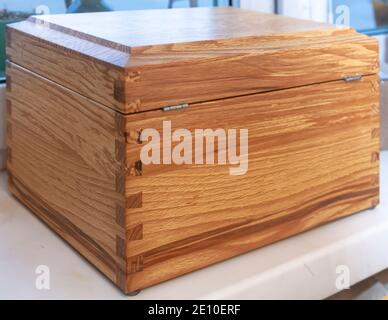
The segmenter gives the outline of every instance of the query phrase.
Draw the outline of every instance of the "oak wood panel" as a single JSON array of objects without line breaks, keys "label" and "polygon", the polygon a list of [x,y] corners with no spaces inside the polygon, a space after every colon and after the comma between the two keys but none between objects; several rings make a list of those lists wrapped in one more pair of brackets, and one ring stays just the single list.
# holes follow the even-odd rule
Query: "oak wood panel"
[{"label": "oak wood panel", "polygon": [[[126,186],[127,204],[127,236],[128,276],[127,289],[131,291],[149,286],[287,237],[327,222],[377,205],[379,197],[379,84],[376,76],[369,76],[357,82],[340,81],[193,105],[187,109],[169,112],[156,111],[126,116],[127,148],[127,167],[132,168],[138,162],[140,149],[144,145],[136,143],[136,132],[149,128],[161,129],[162,121],[171,120],[174,128],[186,128],[191,130],[203,128],[249,128],[249,170],[246,176],[229,177],[228,166],[184,165],[142,165],[139,174],[134,174],[128,169]],[[130,236],[141,226],[141,236],[134,239]]]},{"label": "oak wood panel", "polygon": [[[157,109],[165,106],[183,103],[193,103],[335,80],[348,76],[376,74],[378,70],[377,41],[359,34],[349,28],[338,28],[322,24],[235,9],[207,9],[185,10],[100,13],[96,14],[34,17],[27,21],[9,26],[8,56],[10,60],[107,106],[127,114]],[[100,16],[111,28],[104,28],[100,21],[96,22]],[[232,16],[235,23],[230,23]],[[186,20],[189,15],[192,19]]]},{"label": "oak wood panel", "polygon": [[126,268],[125,258],[118,253],[118,239],[125,239],[124,222],[118,223],[118,215],[124,206],[124,189],[120,187],[125,154],[119,150],[123,148],[124,139],[120,117],[115,112],[13,64],[8,64],[7,71],[9,86],[7,97],[9,104],[7,120],[9,131],[7,144],[11,153],[7,163],[10,174],[10,191],[66,240],[76,248],[114,282],[122,286],[122,274]]}]

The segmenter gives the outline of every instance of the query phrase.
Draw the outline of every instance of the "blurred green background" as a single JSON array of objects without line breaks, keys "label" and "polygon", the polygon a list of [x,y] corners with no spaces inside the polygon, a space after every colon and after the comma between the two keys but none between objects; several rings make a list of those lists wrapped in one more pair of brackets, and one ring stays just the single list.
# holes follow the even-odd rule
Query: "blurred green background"
[{"label": "blurred green background", "polygon": [[0,20],[0,80],[5,78],[5,73],[6,52],[6,51],[5,47],[6,39],[6,32],[5,32],[7,24],[19,21],[26,19],[28,15],[24,15],[24,17],[21,13],[18,17],[14,16],[15,17],[3,16]]}]

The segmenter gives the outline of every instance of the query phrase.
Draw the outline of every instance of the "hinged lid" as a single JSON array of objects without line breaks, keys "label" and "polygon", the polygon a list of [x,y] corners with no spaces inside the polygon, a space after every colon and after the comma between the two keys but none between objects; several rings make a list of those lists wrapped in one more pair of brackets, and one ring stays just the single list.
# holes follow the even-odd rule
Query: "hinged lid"
[{"label": "hinged lid", "polygon": [[9,60],[106,106],[126,114],[151,110],[188,103],[193,103],[312,84],[378,73],[378,46],[376,41],[349,28],[340,28],[324,24],[230,8],[197,8],[191,9],[157,10],[42,16],[32,17],[27,21],[11,25],[8,29],[7,55]]}]

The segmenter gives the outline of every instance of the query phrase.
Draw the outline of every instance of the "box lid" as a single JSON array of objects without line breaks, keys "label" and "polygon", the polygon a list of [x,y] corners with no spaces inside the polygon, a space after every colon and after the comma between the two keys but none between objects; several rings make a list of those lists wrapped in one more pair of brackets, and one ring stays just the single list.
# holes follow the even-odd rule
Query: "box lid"
[{"label": "box lid", "polygon": [[187,104],[331,81],[357,76],[376,74],[378,70],[378,46],[376,40],[357,33],[353,29],[232,8],[197,8],[191,9],[156,10],[113,12],[63,15],[35,16],[26,21],[10,25],[8,29],[7,55],[9,60],[102,104],[126,114],[151,110],[174,105]]}]

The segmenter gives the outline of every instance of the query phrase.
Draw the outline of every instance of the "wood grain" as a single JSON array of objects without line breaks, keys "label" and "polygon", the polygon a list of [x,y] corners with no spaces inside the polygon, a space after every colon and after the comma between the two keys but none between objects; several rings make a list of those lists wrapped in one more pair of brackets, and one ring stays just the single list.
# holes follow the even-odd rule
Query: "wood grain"
[{"label": "wood grain", "polygon": [[[9,63],[7,72],[12,80],[8,97],[9,101],[8,122],[12,134],[8,135],[10,183],[11,192],[127,293],[144,288],[257,248],[333,220],[377,205],[379,200],[379,90],[377,76],[370,76],[355,82],[340,81],[192,105],[188,109],[168,112],[156,111],[123,116],[22,68]],[[141,145],[137,136],[146,128],[161,128],[162,120],[171,120],[174,128],[249,129],[249,170],[246,176],[229,177],[228,166],[206,165],[143,166],[139,158]]]},{"label": "wood grain", "polygon": [[116,159],[117,150],[117,141],[125,141],[124,135],[120,136],[120,129],[117,124],[116,113],[81,96],[24,69],[12,64],[8,64],[6,73],[12,77],[12,88],[6,95],[11,102],[7,120],[12,131],[12,135],[8,135],[8,144],[11,156],[8,160],[8,169],[10,176],[10,191],[60,235],[85,256],[113,281],[119,285],[119,273],[126,269],[125,259],[119,256],[117,250],[117,238],[125,240],[125,220],[120,224],[115,220],[118,210],[125,207],[124,191],[118,190],[116,181],[123,176],[122,171],[123,159]]},{"label": "wood grain", "polygon": [[[234,9],[198,9],[162,11],[101,13],[97,14],[38,17],[8,27],[7,120],[8,167],[10,174],[10,191],[127,294],[255,249],[331,221],[377,205],[379,201],[380,121],[377,41],[349,29]],[[140,151],[144,144],[140,136],[145,128],[161,129],[164,120],[172,121],[173,129],[249,129],[249,167],[246,176],[229,176],[230,165],[144,165],[140,159]],[[161,107],[188,103],[187,109],[165,112]],[[216,143],[216,157],[226,151]],[[360,81],[343,81],[350,76]]]},{"label": "wood grain", "polygon": [[[318,23],[235,9],[218,9],[200,8],[193,10],[184,10],[133,12],[118,12],[78,15],[58,15],[47,17],[34,17],[27,21],[11,25],[8,29],[8,44],[7,53],[11,61],[107,106],[126,114],[158,109],[165,106],[187,103],[194,103],[336,80],[347,76],[376,74],[378,70],[377,40],[358,34],[350,28],[338,28]],[[174,22],[174,28],[170,28],[170,21]],[[103,26],[109,23],[109,28]]]},{"label": "wood grain", "polygon": [[168,44],[176,44],[203,41],[228,40],[253,36],[268,36],[283,33],[303,32],[307,30],[321,32],[335,27],[325,24],[285,17],[234,8],[214,8],[178,9],[168,10],[147,10],[93,13],[79,15],[75,14],[47,15],[34,16],[31,20],[40,24],[45,23],[53,29],[115,49],[133,53],[134,49],[152,46],[156,47]]},{"label": "wood grain", "polygon": [[[142,206],[127,207],[127,231],[142,223],[143,235],[141,242],[128,239],[127,254],[129,261],[135,260],[142,263],[142,269],[129,269],[128,290],[132,291],[149,286],[287,237],[330,221],[377,205],[379,197],[379,138],[376,133],[380,127],[378,110],[379,102],[378,80],[376,76],[369,76],[357,82],[340,81],[193,105],[187,109],[169,112],[158,111],[126,116],[126,132],[139,131],[149,128],[161,129],[163,120],[171,120],[174,129],[186,128],[192,131],[197,128],[249,129],[249,170],[246,176],[229,177],[228,166],[207,165],[143,165],[141,176],[127,176],[126,196],[129,200],[138,192],[142,191]],[[129,164],[138,159],[141,145],[127,144],[127,160]]]},{"label": "wood grain", "polygon": [[119,110],[123,109],[123,102],[116,99],[115,94],[115,85],[124,79],[124,71],[116,64],[122,65],[122,60],[127,61],[128,55],[120,52],[75,38],[56,31],[38,27],[31,22],[26,21],[13,25],[7,29],[8,38],[12,39],[11,43],[7,43],[7,54],[8,60],[63,86],[104,105]]}]

